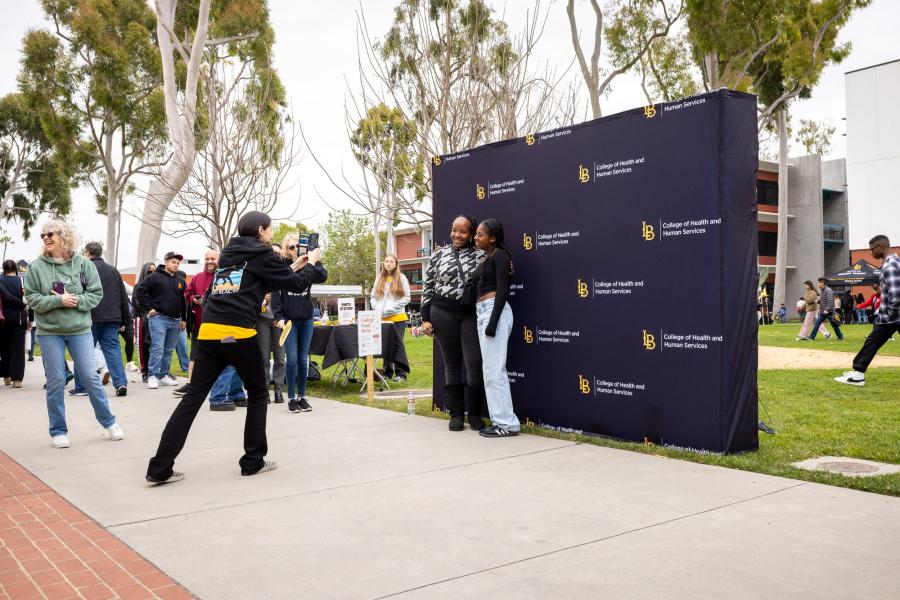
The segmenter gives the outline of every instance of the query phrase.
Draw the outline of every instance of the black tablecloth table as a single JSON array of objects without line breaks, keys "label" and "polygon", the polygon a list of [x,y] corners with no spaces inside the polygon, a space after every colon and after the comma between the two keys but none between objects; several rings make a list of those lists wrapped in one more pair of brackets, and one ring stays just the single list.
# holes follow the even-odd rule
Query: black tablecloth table
[{"label": "black tablecloth table", "polygon": [[[310,354],[323,356],[322,370],[326,369],[342,361],[360,358],[358,351],[358,336],[356,324],[335,326],[315,326],[309,352]],[[403,341],[405,323],[398,323],[382,322],[382,353],[377,355],[392,363],[403,372],[410,373],[409,361]]]}]

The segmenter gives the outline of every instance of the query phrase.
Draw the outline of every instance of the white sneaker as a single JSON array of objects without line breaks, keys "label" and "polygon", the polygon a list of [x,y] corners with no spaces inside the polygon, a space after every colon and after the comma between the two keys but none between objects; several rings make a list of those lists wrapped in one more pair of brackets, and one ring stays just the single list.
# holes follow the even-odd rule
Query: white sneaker
[{"label": "white sneaker", "polygon": [[52,444],[54,448],[66,448],[70,447],[70,443],[69,438],[64,434],[59,435],[52,437]]},{"label": "white sneaker", "polygon": [[158,389],[159,387],[159,380],[154,376],[150,376],[147,381],[147,385],[148,389]]},{"label": "white sneaker", "polygon": [[137,366],[133,361],[129,361],[125,366],[125,370],[131,372],[135,372],[139,370]]},{"label": "white sneaker", "polygon": [[865,374],[857,371],[849,371],[838,377],[835,377],[834,380],[840,383],[861,387],[865,386]]},{"label": "white sneaker", "polygon": [[124,432],[118,424],[119,423],[115,423],[106,429],[109,435],[110,440],[114,441],[118,441],[124,439]]},{"label": "white sneaker", "polygon": [[167,375],[160,379],[158,383],[163,386],[178,386],[179,384],[175,379],[168,375]]},{"label": "white sneaker", "polygon": [[832,339],[831,338],[832,336],[833,335],[829,333],[825,333],[824,335],[826,340]]}]

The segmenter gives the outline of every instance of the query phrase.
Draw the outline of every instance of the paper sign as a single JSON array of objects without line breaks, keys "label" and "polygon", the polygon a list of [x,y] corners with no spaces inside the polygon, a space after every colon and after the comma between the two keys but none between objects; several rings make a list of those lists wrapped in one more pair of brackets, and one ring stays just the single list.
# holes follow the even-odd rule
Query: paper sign
[{"label": "paper sign", "polygon": [[358,343],[359,357],[380,355],[382,351],[381,334],[381,315],[376,311],[360,311],[357,316]]},{"label": "paper sign", "polygon": [[338,298],[338,321],[339,325],[347,325],[353,322],[355,315],[355,302],[353,298]]}]

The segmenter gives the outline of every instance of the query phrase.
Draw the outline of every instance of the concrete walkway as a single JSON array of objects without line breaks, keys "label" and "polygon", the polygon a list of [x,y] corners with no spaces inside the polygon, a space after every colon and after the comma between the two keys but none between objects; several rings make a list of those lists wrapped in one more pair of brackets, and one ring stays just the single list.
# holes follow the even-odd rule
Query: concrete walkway
[{"label": "concrete walkway", "polygon": [[186,588],[202,599],[355,598],[742,598],[896,598],[900,583],[900,499],[780,478],[527,435],[489,441],[472,432],[448,433],[445,421],[314,399],[312,413],[288,414],[285,404],[269,406],[269,456],[280,469],[253,478],[238,475],[243,409],[230,413],[201,412],[177,468],[187,474],[185,482],[154,488],[143,483],[144,468],[176,399],[165,389],[151,391],[133,383],[129,397],[110,399],[127,437],[122,443],[105,440],[85,398],[67,398],[72,448],[56,451],[48,442],[39,363],[31,363],[23,390],[0,389],[0,448]]}]

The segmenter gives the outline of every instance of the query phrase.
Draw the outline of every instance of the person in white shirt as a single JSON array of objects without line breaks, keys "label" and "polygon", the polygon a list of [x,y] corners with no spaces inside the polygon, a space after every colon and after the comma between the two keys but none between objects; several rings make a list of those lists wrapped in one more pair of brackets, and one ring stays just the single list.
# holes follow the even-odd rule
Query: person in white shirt
[{"label": "person in white shirt", "polygon": [[[401,328],[401,340],[406,328],[407,316],[405,310],[410,301],[410,286],[407,278],[400,269],[397,257],[389,253],[384,259],[376,281],[372,289],[370,298],[372,309],[381,313],[383,322],[395,323],[395,327]],[[405,381],[407,374],[399,370],[395,372],[394,365],[384,358],[383,367],[384,376],[399,382]]]}]

